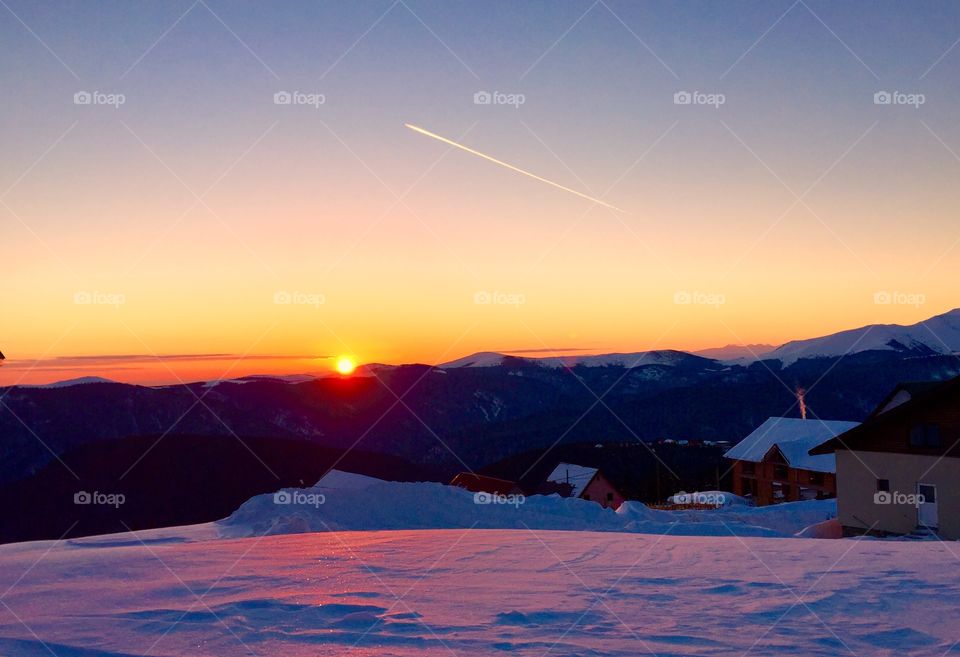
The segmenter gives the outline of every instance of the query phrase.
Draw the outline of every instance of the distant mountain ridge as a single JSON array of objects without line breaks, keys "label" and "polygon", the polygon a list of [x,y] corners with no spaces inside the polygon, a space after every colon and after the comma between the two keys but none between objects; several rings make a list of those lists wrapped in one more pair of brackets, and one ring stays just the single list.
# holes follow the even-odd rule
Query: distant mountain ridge
[{"label": "distant mountain ridge", "polygon": [[960,344],[960,311],[955,310],[912,326],[878,325],[784,345],[757,362],[721,361],[671,350],[592,356],[529,358],[487,352],[435,367],[428,365],[369,366],[376,376],[262,377],[152,387],[96,381],[63,386],[0,388],[0,484],[22,479],[71,452],[93,442],[147,435],[254,436],[300,440],[333,449],[358,448],[456,474],[467,466],[475,469],[522,452],[548,448],[557,443],[630,443],[671,439],[738,441],[770,416],[798,417],[795,389],[805,388],[808,411],[820,418],[861,421],[899,381],[941,380],[960,374],[960,358],[951,352]]},{"label": "distant mountain ridge", "polygon": [[673,365],[687,358],[702,358],[729,364],[746,364],[763,360],[779,360],[784,368],[804,358],[834,357],[869,351],[892,351],[917,355],[950,354],[960,352],[960,307],[911,325],[885,324],[874,324],[818,337],[791,341],[779,346],[761,344],[743,345],[732,345],[689,352],[669,349],[624,353],[535,357],[519,356],[498,352],[478,352],[437,366],[443,369],[470,367],[494,367],[503,365],[509,358],[550,367],[609,366],[637,367],[647,365]]},{"label": "distant mountain ridge", "polygon": [[[746,366],[759,361],[779,361],[784,368],[804,359],[837,357],[871,351],[897,352],[906,355],[941,355],[960,354],[960,307],[910,325],[886,324],[873,324],[813,338],[790,341],[779,346],[765,344],[729,345],[692,351],[665,349],[622,353],[527,356],[511,352],[482,351],[436,365],[367,363],[359,365],[352,377],[379,377],[401,367],[430,367],[439,373],[465,368],[484,368],[523,363],[553,369],[581,367],[614,367],[633,368],[651,366],[673,367],[680,364],[718,367],[738,365]],[[327,378],[341,378],[337,372],[323,372],[288,375],[249,375],[231,379],[193,382],[211,387],[225,383],[244,383],[270,380],[292,384],[301,383]],[[38,385],[18,386],[52,388],[112,381],[100,377],[90,376]],[[157,388],[183,385],[174,383],[151,387]]]},{"label": "distant mountain ridge", "polygon": [[785,367],[804,358],[833,357],[868,351],[894,351],[921,355],[960,353],[960,307],[911,325],[886,324],[866,326],[816,338],[788,342],[765,355],[762,359],[778,359]]},{"label": "distant mountain ridge", "polygon": [[673,366],[682,361],[702,358],[688,352],[673,350],[654,350],[640,352],[591,355],[574,355],[539,357],[514,356],[508,353],[490,352],[480,352],[438,365],[442,369],[451,369],[469,367],[491,367],[503,365],[511,360],[533,363],[552,368],[566,368],[580,366],[592,367],[605,366],[619,366],[629,368],[651,365]]}]

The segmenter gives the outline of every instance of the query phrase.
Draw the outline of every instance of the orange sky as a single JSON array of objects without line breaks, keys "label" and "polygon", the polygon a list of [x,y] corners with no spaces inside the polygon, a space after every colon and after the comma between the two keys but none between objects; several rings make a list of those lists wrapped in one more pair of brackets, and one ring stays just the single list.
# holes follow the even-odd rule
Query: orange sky
[{"label": "orange sky", "polygon": [[[479,350],[580,349],[593,353],[668,348],[692,350],[734,343],[781,343],[872,323],[912,323],[960,305],[960,224],[956,221],[960,134],[955,84],[960,49],[950,51],[957,9],[952,3],[932,3],[919,10],[885,6],[868,13],[824,5],[819,23],[806,11],[761,3],[751,12],[700,12],[693,3],[653,2],[607,9],[536,3],[419,7],[419,21],[400,5],[385,15],[364,3],[284,5],[267,12],[235,8],[216,22],[200,4],[186,14],[162,4],[127,13],[111,6],[86,15],[17,4],[23,23],[0,22],[7,66],[0,73],[9,101],[0,106],[3,124],[18,126],[0,137],[0,215],[3,257],[0,385],[92,375],[143,382],[330,370],[332,356],[351,353],[360,362],[442,362]],[[408,130],[411,122],[561,185],[624,209],[623,214]],[[925,94],[923,106],[875,104],[875,94],[886,88]],[[725,95],[720,107],[676,104],[676,94],[692,89]],[[122,106],[74,103],[83,89],[125,94]],[[276,104],[274,94],[288,90],[324,95],[323,104]],[[477,104],[476,93],[496,90],[524,97],[522,105]],[[877,295],[896,292],[908,302],[877,303]]]}]

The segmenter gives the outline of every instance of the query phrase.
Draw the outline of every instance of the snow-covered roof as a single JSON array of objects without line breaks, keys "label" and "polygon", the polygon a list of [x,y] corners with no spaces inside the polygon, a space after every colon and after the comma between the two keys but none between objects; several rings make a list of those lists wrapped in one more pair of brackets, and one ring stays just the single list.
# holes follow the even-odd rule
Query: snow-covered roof
[{"label": "snow-covered roof", "polygon": [[771,417],[725,454],[727,458],[744,461],[761,462],[770,449],[777,446],[791,467],[822,472],[836,472],[834,454],[810,456],[809,450],[858,425],[858,422]]},{"label": "snow-covered roof", "polygon": [[572,496],[578,497],[596,474],[599,469],[574,464],[564,463],[559,463],[552,473],[548,477],[546,481],[563,484],[568,483],[573,485]]}]

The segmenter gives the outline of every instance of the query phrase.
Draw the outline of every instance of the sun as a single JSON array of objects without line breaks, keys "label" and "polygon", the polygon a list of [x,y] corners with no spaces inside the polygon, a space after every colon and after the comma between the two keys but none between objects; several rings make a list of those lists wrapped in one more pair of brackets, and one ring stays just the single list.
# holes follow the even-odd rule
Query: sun
[{"label": "sun", "polygon": [[356,366],[354,360],[348,356],[339,356],[336,362],[336,370],[343,375],[348,375],[354,372]]}]

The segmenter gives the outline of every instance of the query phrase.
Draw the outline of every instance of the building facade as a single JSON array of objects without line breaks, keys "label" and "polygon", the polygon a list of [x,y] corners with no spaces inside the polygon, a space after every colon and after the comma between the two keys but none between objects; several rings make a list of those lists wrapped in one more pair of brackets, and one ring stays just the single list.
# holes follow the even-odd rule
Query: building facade
[{"label": "building facade", "polygon": [[856,422],[771,417],[724,455],[732,461],[733,493],[751,500],[759,506],[795,501],[836,497],[836,466],[831,454],[812,456],[808,451],[855,426]]},{"label": "building facade", "polygon": [[575,464],[559,463],[538,491],[542,494],[556,493],[566,497],[576,497],[597,503],[606,508],[617,509],[626,499],[604,475],[598,468],[588,467]]},{"label": "building facade", "polygon": [[960,540],[960,377],[937,384],[901,384],[878,407],[863,424],[814,449],[813,454],[834,453],[836,457],[838,488],[838,518],[846,534],[891,534],[934,533],[947,540]]}]

